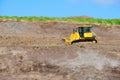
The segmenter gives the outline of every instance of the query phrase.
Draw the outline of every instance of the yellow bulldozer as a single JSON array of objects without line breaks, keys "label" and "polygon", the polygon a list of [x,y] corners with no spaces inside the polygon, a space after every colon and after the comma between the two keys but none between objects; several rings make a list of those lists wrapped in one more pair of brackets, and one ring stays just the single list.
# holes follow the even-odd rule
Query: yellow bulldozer
[{"label": "yellow bulldozer", "polygon": [[63,38],[64,41],[66,45],[70,45],[74,43],[74,42],[78,42],[87,41],[88,42],[89,41],[93,42],[93,40],[96,44],[97,43],[96,36],[97,35],[93,32],[91,30],[92,27],[90,26],[86,26],[88,27],[78,27],[74,29],[73,28],[73,33],[71,34],[69,39],[67,38]]}]

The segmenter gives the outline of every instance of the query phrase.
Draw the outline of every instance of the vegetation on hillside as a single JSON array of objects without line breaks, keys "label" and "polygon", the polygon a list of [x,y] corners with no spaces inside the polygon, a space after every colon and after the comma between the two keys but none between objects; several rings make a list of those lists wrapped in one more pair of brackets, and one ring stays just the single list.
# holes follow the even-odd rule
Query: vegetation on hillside
[{"label": "vegetation on hillside", "polygon": [[0,21],[17,21],[15,22],[24,21],[34,22],[43,21],[59,21],[74,22],[79,22],[92,23],[103,24],[116,25],[120,25],[120,18],[118,19],[102,19],[98,18],[94,19],[96,18],[87,17],[83,18],[84,17],[64,17],[60,18],[54,17],[43,17],[29,16],[24,16],[20,17],[16,16],[0,16]]}]

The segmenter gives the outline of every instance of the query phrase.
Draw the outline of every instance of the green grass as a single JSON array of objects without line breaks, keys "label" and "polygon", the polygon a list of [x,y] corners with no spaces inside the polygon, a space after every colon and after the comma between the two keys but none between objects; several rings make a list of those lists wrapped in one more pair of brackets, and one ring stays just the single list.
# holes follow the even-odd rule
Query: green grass
[{"label": "green grass", "polygon": [[81,22],[90,23],[103,24],[116,25],[120,25],[120,18],[116,19],[103,19],[95,18],[97,19],[93,18],[89,18],[75,17],[64,17],[60,18],[56,17],[43,17],[29,16],[30,17],[26,16],[19,17],[17,16],[0,16],[0,21],[25,21],[32,22],[47,21],[59,21],[74,22]]}]

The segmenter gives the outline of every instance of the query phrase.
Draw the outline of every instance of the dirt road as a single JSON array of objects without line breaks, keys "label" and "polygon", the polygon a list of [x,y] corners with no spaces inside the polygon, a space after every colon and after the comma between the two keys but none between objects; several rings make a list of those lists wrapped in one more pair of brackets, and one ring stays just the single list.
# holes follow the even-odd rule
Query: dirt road
[{"label": "dirt road", "polygon": [[67,22],[69,23],[61,22],[38,22],[34,23],[24,22],[0,22],[0,80],[120,80],[120,34],[120,26],[113,26],[115,27],[100,25],[94,25],[92,30],[97,34],[97,38],[98,42],[97,44],[90,42],[81,42],[70,46],[66,46],[61,40],[62,38],[67,37],[72,33],[72,29],[77,26],[90,25],[92,24],[73,23]]}]

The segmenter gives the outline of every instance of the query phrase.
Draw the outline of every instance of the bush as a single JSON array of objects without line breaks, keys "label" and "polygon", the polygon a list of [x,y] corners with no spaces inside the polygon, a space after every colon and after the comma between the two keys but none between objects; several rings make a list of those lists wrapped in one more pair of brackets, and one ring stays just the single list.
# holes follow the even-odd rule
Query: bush
[{"label": "bush", "polygon": [[63,21],[72,22],[70,21],[75,22],[85,22],[90,23],[105,24],[116,25],[120,25],[120,19],[104,19],[96,18],[98,19],[93,18],[89,18],[88,16],[88,18],[76,17],[64,17],[60,18],[54,17],[47,17],[39,16],[41,17],[31,16],[20,16],[22,17],[14,16],[0,16],[0,21],[27,21],[31,22],[42,21]]}]

